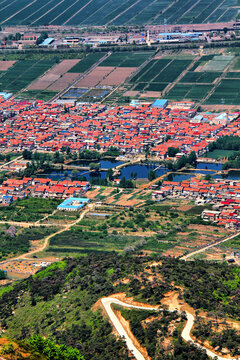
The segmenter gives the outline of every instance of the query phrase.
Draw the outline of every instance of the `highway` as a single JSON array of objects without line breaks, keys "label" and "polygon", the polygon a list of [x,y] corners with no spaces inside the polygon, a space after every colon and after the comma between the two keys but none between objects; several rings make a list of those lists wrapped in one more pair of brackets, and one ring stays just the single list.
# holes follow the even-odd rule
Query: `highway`
[{"label": "highway", "polygon": [[[106,297],[101,299],[102,304],[113,325],[117,331],[119,335],[125,339],[128,348],[132,353],[137,360],[145,360],[144,356],[141,353],[135,346],[133,342],[122,325],[112,309],[111,306],[113,304],[119,305],[124,307],[155,311],[160,310],[157,306],[153,307],[147,306],[137,306],[126,303],[119,300],[115,298],[110,297]],[[239,360],[239,358],[225,357],[220,356],[203,346],[196,342],[192,339],[190,334],[194,323],[194,316],[186,311],[187,322],[181,334],[182,338],[187,342],[193,343],[201,349],[205,350],[208,356],[214,359],[219,360]],[[168,310],[172,312],[175,310]]]}]

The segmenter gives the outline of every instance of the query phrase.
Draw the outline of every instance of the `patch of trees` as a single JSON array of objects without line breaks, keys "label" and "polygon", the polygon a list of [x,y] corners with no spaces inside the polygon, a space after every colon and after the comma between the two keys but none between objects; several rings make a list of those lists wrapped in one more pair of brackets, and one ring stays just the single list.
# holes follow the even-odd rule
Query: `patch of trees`
[{"label": "patch of trees", "polygon": [[236,152],[228,157],[228,161],[223,164],[222,169],[224,170],[229,169],[233,168],[231,169],[239,169],[240,167],[240,151],[239,151],[237,152]]},{"label": "patch of trees", "polygon": [[[177,360],[189,359],[194,360],[207,360],[208,358],[205,352],[191,344],[187,344],[182,341],[179,330],[177,329],[177,325],[184,319],[184,315],[180,316],[175,312],[169,312],[165,310],[159,313],[145,310],[126,309],[119,307],[116,308],[120,311],[123,317],[130,322],[130,326],[131,330],[142,346],[146,347],[148,354],[152,359]],[[172,340],[166,348],[163,343],[166,336]],[[176,327],[172,335],[170,332],[169,325],[171,324]],[[146,318],[151,318],[151,322],[145,322]]]},{"label": "patch of trees", "polygon": [[6,273],[2,270],[0,268],[0,280],[5,279],[6,279]]},{"label": "patch of trees", "polygon": [[183,285],[185,289],[184,292],[184,297],[187,302],[196,309],[202,308],[208,311],[219,311],[235,318],[240,319],[240,307],[239,309],[240,293],[236,290],[239,288],[240,276],[240,272],[239,268],[232,267],[226,264],[211,263],[202,261],[186,262],[173,259],[163,259],[162,265],[159,269],[160,273],[163,274],[165,281],[170,282],[174,281],[178,285]]},{"label": "patch of trees", "polygon": [[[220,352],[223,348],[227,348],[230,352],[232,356],[236,356],[240,355],[240,346],[239,348],[240,340],[240,334],[236,329],[228,327],[226,323],[223,330],[217,331],[216,328],[218,327],[217,318],[216,316],[216,322],[210,321],[205,322],[203,318],[197,317],[194,325],[193,334],[196,338],[203,342],[208,340],[213,347],[214,348],[218,347]],[[221,313],[220,316],[221,318]]]},{"label": "patch of trees", "polygon": [[127,178],[123,177],[120,182],[119,185],[119,187],[124,188],[134,188],[134,184],[132,180],[128,179],[130,180],[126,180],[126,179]]},{"label": "patch of trees", "polygon": [[240,150],[240,138],[237,136],[230,135],[232,136],[225,135],[227,136],[224,136],[219,138],[214,142],[209,143],[208,147],[209,151],[212,151],[216,149],[223,150],[236,150],[236,151]]},{"label": "patch of trees", "polygon": [[186,166],[192,165],[190,166],[195,166],[197,158],[196,153],[193,151],[192,150],[188,156],[185,156],[185,155],[179,158],[176,162],[170,161],[166,161],[165,164],[168,169],[171,170],[175,171],[180,169]]},{"label": "patch of trees", "polygon": [[43,338],[42,336],[38,335],[33,335],[26,343],[22,343],[25,345],[25,348],[27,344],[27,349],[30,347],[31,352],[34,352],[34,356],[40,355],[44,355],[45,356],[47,360],[84,360],[84,357],[80,354],[79,350],[75,349],[71,347],[67,347],[66,345],[58,345],[54,343],[54,342],[47,338]]},{"label": "patch of trees", "polygon": [[180,149],[179,148],[169,147],[168,150],[168,156],[171,157],[175,157],[177,153],[181,152],[180,151]]}]

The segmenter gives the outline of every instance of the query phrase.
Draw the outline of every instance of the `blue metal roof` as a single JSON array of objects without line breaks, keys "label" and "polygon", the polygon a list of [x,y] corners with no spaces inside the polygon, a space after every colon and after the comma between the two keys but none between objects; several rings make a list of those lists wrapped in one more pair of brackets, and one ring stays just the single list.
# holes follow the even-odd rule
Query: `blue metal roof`
[{"label": "blue metal roof", "polygon": [[46,39],[39,45],[44,46],[51,44],[52,41],[53,43],[54,39],[55,38],[48,38]]},{"label": "blue metal roof", "polygon": [[152,107],[159,107],[161,108],[167,105],[168,101],[167,99],[157,99],[157,101],[156,99],[152,105]]}]

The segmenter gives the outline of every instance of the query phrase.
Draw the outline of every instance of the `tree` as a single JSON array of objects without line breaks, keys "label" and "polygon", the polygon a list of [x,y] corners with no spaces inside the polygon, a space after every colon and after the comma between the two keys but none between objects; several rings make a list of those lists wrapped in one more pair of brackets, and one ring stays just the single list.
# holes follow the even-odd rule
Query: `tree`
[{"label": "tree", "polygon": [[154,170],[152,169],[151,169],[148,175],[149,182],[150,181],[151,181],[155,179],[156,178],[156,174]]},{"label": "tree", "polygon": [[36,41],[36,45],[37,45],[41,44],[44,40],[48,38],[48,36],[47,32],[43,31],[40,35]]},{"label": "tree", "polygon": [[90,170],[99,171],[100,167],[100,164],[98,163],[93,163],[93,162],[89,164]]},{"label": "tree", "polygon": [[180,152],[179,148],[169,147],[168,150],[168,156],[171,157],[175,157],[176,154]]}]

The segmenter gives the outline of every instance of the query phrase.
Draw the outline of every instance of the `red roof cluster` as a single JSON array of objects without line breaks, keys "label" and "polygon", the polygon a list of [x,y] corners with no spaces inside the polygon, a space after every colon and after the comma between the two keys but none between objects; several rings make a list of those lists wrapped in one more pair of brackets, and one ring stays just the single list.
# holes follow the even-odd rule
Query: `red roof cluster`
[{"label": "red roof cluster", "polygon": [[[99,148],[104,151],[113,146],[117,146],[123,151],[130,153],[138,153],[143,152],[147,145],[151,145],[151,151],[161,157],[165,157],[168,147],[178,147],[180,151],[187,154],[193,149],[200,155],[206,150],[209,142],[215,140],[218,136],[229,135],[240,135],[239,121],[235,120],[230,124],[215,122],[216,114],[204,114],[204,121],[193,120],[197,110],[191,109],[174,109],[168,108],[164,109],[152,108],[148,105],[137,107],[125,106],[110,108],[100,104],[87,104],[79,106],[69,106],[69,113],[63,105],[55,104],[45,104],[41,102],[30,104],[25,102],[19,103],[12,101],[1,101],[0,106],[0,115],[9,117],[5,122],[0,123],[0,146],[11,148],[16,150],[31,149],[46,151],[52,151],[59,150],[64,146],[76,151],[83,149],[94,149]],[[171,136],[171,140],[165,141],[167,135]]]}]

